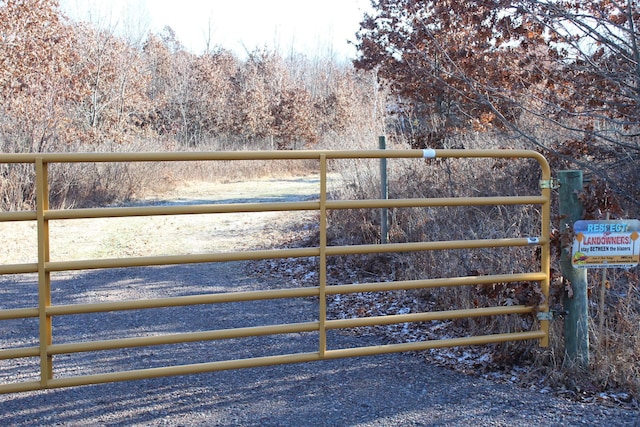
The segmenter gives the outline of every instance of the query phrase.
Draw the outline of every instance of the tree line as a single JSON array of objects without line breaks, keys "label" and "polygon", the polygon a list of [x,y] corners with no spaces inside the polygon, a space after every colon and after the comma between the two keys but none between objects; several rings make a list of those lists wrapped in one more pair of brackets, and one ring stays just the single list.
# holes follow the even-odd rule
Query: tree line
[{"label": "tree line", "polygon": [[170,26],[157,34],[150,33],[140,42],[128,40],[111,30],[69,20],[61,13],[57,0],[0,0],[0,135],[3,152],[62,150],[77,145],[125,144],[136,139],[172,140],[192,147],[213,140],[224,141],[228,148],[238,148],[250,142],[267,148],[294,149],[317,145],[326,134],[339,134],[357,121],[357,108],[370,102],[368,93],[374,81],[351,67],[332,60],[311,59],[303,55],[292,55],[286,58],[273,50],[256,48],[243,60],[222,47],[212,47],[197,56],[183,47]]}]

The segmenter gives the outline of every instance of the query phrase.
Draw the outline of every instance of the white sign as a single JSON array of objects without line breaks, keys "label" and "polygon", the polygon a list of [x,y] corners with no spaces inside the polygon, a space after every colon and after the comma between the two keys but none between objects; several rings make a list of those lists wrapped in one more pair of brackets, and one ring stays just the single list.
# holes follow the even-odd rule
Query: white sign
[{"label": "white sign", "polygon": [[630,267],[638,265],[640,257],[640,220],[607,220],[591,221],[581,220],[574,223],[574,238],[572,254],[572,264],[574,268],[587,268]]}]

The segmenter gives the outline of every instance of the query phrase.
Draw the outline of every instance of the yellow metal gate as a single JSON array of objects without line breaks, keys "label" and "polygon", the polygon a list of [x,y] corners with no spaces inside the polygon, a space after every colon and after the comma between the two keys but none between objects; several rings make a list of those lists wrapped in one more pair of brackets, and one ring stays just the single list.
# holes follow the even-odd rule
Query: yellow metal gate
[{"label": "yellow metal gate", "polygon": [[[38,274],[38,301],[21,301],[18,308],[7,308],[6,299],[0,302],[0,332],[3,321],[37,319],[39,336],[33,338],[34,345],[13,346],[0,349],[0,361],[6,365],[28,358],[39,360],[36,380],[0,383],[0,393],[15,392],[233,369],[466,345],[494,343],[516,340],[538,340],[541,346],[548,346],[548,303],[549,283],[550,169],[545,159],[537,152],[521,150],[376,150],[372,151],[295,151],[172,153],[136,153],[0,154],[0,163],[29,163],[35,165],[37,197],[36,211],[0,212],[0,222],[36,221],[38,237],[38,262],[27,264],[0,265],[0,275]],[[319,199],[311,201],[262,203],[242,203],[54,210],[49,208],[48,168],[54,163],[273,160],[281,159],[316,159],[319,163]],[[109,218],[141,216],[212,214],[270,211],[314,211],[319,214],[319,246],[294,249],[260,250],[216,253],[66,261],[50,261],[49,245],[49,223],[53,221],[86,218]],[[331,159],[376,159],[380,158],[514,158],[529,159],[539,164],[541,181],[540,194],[525,196],[403,199],[379,200],[329,200],[327,196],[327,161]],[[51,273],[72,271],[268,259],[314,257],[318,259],[318,286],[253,291],[200,294],[151,299],[72,304],[54,304],[52,298]],[[343,209],[466,206],[492,206],[496,205],[534,205],[539,207],[541,214],[539,235],[513,238],[337,246],[327,245],[327,211]],[[319,309],[313,321],[133,337],[120,339],[92,340],[85,337],[74,342],[56,343],[54,319],[72,315],[239,302],[310,297],[319,299]],[[465,248],[518,247],[537,246],[541,254],[539,268],[527,273],[485,275],[388,282],[327,285],[327,258],[335,255],[454,250]],[[147,368],[92,374],[56,373],[54,358],[77,353],[167,345],[308,332],[317,334],[317,349],[313,351]],[[477,285],[516,282],[531,282],[540,287],[545,300],[538,306],[505,306],[342,319],[327,319],[326,299],[330,295],[412,289]],[[531,314],[539,327],[532,331],[352,348],[328,349],[326,331],[367,326],[498,315]],[[0,336],[0,343],[6,343],[5,337]]]}]

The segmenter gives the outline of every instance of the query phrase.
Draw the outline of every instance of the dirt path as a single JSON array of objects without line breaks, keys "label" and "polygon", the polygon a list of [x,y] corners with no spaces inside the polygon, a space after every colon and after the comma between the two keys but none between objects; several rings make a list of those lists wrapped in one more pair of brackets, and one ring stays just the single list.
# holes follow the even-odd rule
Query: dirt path
[{"label": "dirt path", "polygon": [[[258,212],[252,213],[203,215],[163,216],[144,218],[117,218],[50,221],[51,261],[137,256],[169,255],[237,250],[247,249],[277,239],[281,231],[289,225],[311,219],[314,214],[310,212]],[[259,180],[239,183],[188,182],[162,194],[151,195],[131,205],[167,205],[260,202],[268,201],[277,202],[317,199],[319,192],[319,181],[317,177],[303,177],[303,178]],[[37,234],[35,222],[21,223],[0,223],[0,264],[37,262]]]}]

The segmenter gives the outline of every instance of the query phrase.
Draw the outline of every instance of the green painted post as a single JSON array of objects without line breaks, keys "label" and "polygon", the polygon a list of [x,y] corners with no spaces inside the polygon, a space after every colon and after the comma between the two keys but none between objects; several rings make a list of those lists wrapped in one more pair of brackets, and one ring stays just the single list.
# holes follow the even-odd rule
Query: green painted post
[{"label": "green painted post", "polygon": [[[570,282],[572,293],[571,297],[566,291],[564,297],[564,307],[566,312],[564,325],[565,347],[565,362],[573,366],[584,369],[588,367],[589,361],[588,301],[587,290],[587,269],[574,269],[571,262],[571,249],[567,248],[561,252],[561,267],[564,278]],[[583,190],[583,176],[582,171],[576,170],[558,171],[559,186],[559,212],[561,220],[561,232],[572,230],[574,222],[583,219],[583,207],[577,195]]]},{"label": "green painted post", "polygon": [[[387,165],[387,158],[381,158],[380,161],[381,187],[381,199],[385,200],[388,199],[388,188]],[[388,208],[382,208],[381,213],[381,243],[385,245],[388,241]],[[383,150],[386,149],[386,140],[385,136],[379,136],[379,149]]]}]

